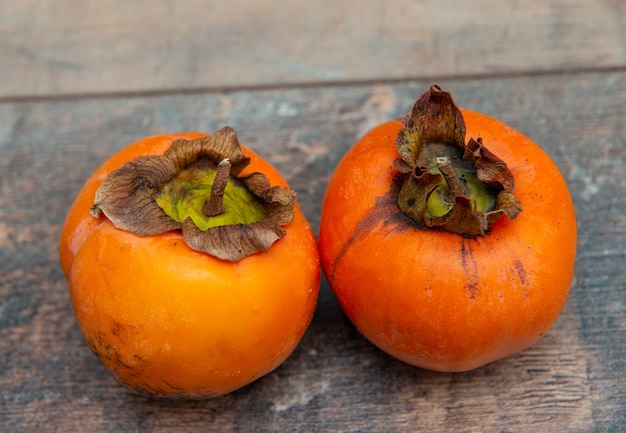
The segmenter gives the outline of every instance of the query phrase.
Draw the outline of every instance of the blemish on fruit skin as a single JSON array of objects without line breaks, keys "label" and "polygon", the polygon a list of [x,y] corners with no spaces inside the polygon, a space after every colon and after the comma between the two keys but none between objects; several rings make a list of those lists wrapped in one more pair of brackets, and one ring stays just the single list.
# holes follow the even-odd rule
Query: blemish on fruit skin
[{"label": "blemish on fruit skin", "polygon": [[519,259],[515,259],[513,263],[515,270],[523,289],[523,295],[524,299],[528,299],[527,281],[528,275],[525,269],[523,263]]},{"label": "blemish on fruit skin", "polygon": [[466,288],[468,291],[470,300],[474,300],[479,287],[479,283],[478,267],[476,261],[473,256],[473,251],[470,239],[463,239],[460,250],[461,262],[466,280],[467,281]]},{"label": "blemish on fruit skin", "polygon": [[111,330],[112,334],[118,337],[120,336],[120,332],[123,326],[118,323],[114,323],[112,326]]}]

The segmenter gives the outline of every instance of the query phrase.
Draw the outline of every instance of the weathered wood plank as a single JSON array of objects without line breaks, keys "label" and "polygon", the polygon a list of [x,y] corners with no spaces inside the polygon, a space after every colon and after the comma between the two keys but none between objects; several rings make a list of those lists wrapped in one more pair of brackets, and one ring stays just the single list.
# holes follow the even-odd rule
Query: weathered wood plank
[{"label": "weathered wood plank", "polygon": [[626,308],[625,179],[623,175],[626,155],[626,73],[593,73],[484,80],[444,80],[440,84],[451,91],[460,105],[500,117],[543,145],[559,165],[569,183],[577,208],[580,232],[576,278],[567,307],[553,329],[535,346],[510,358],[464,374],[433,373],[403,365],[380,352],[361,337],[343,315],[328,286],[324,284],[314,322],[298,349],[278,370],[246,388],[219,399],[203,402],[152,401],[129,394],[107,375],[81,339],[72,314],[68,293],[57,259],[57,241],[64,214],[85,178],[112,152],[145,135],[184,130],[214,131],[225,124],[237,128],[241,141],[269,159],[287,176],[312,224],[317,228],[323,191],[333,167],[357,137],[376,124],[406,112],[415,98],[431,83],[420,81],[389,85],[246,91],[144,97],[0,103],[0,424],[9,431],[125,431],[146,432],[221,431],[256,432],[280,430],[298,432],[414,431],[447,432],[472,431],[619,431],[626,422]]},{"label": "weathered wood plank", "polygon": [[388,1],[366,0],[322,0],[318,1],[264,0],[207,1],[203,0],[80,1],[23,0],[0,2],[0,98],[103,93],[140,92],[314,83],[435,77],[621,67],[626,67],[626,3],[619,0],[533,0],[508,2],[481,0],[462,6],[455,0]]}]

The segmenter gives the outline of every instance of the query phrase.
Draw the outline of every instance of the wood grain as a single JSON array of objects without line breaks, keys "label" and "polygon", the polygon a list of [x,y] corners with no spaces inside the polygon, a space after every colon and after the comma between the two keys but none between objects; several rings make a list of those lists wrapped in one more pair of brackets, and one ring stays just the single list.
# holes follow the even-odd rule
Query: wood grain
[{"label": "wood grain", "polygon": [[451,77],[617,68],[626,66],[626,4],[621,0],[541,0],[511,1],[477,0],[461,6],[457,0],[384,1],[370,0],[328,0],[295,2],[290,0],[232,0],[227,2],[201,0],[75,1],[24,0],[0,2],[0,99],[95,94],[147,92],[293,85],[300,84]]},{"label": "wood grain", "polygon": [[11,432],[52,431],[207,432],[341,432],[378,431],[382,432],[621,431],[626,423],[626,272],[626,212],[624,167],[626,162],[626,73],[605,72],[483,79],[447,79],[440,81],[461,106],[494,115],[539,142],[558,164],[570,186],[577,210],[580,234],[576,276],[566,308],[555,326],[539,343],[519,354],[465,374],[440,374],[409,367],[380,352],[359,335],[345,317],[325,282],[312,325],[295,353],[274,372],[243,389],[219,399],[196,402],[155,401],[131,395],[107,375],[82,340],[73,316],[66,284],[58,263],[57,238],[66,211],[85,178],[111,153],[146,135],[185,130],[214,131],[227,124],[237,129],[241,141],[263,155],[285,174],[312,224],[317,231],[322,197],[330,172],[352,143],[375,124],[405,113],[430,82],[418,80],[388,84],[207,92],[147,96],[4,102],[0,107],[0,427]]}]

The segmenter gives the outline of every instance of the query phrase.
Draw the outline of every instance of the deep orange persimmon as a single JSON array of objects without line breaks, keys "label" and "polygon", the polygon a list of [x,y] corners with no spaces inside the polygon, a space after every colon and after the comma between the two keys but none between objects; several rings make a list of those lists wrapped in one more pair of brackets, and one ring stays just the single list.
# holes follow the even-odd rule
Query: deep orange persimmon
[{"label": "deep orange persimmon", "polygon": [[[286,234],[266,251],[234,261],[222,260],[189,247],[178,230],[152,236],[139,236],[118,228],[102,213],[98,218],[90,215],[96,192],[108,175],[129,161],[144,155],[162,155],[176,139],[194,140],[207,134],[185,133],[145,138],[121,150],[94,172],[78,195],[68,214],[61,234],[60,253],[62,268],[69,281],[71,297],[78,324],[87,344],[113,376],[133,391],[154,396],[182,398],[201,398],[222,395],[248,384],[276,368],[291,354],[301,339],[311,320],[318,296],[320,273],[317,246],[312,231],[296,202],[292,221],[283,227]],[[287,187],[286,182],[272,166],[250,150],[242,147],[250,162],[241,175],[256,172],[264,173],[271,185]]]},{"label": "deep orange persimmon", "polygon": [[507,164],[514,179],[514,193],[523,209],[515,219],[500,218],[484,234],[468,236],[443,231],[414,222],[400,210],[397,204],[402,175],[393,163],[400,158],[397,146],[398,135],[407,125],[407,118],[389,121],[371,130],[353,146],[339,163],[328,185],[323,204],[319,241],[323,269],[343,310],[363,335],[385,352],[409,364],[438,371],[465,371],[513,354],[531,345],[547,332],[564,307],[573,276],[576,248],[576,222],[573,204],[566,184],[556,165],[542,149],[527,137],[491,117],[461,108],[466,128],[466,138],[482,139],[482,144]]}]

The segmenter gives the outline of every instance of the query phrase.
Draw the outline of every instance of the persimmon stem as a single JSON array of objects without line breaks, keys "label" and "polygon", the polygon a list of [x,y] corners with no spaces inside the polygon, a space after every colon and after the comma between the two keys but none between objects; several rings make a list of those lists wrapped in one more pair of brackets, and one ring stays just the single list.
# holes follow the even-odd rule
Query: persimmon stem
[{"label": "persimmon stem", "polygon": [[206,203],[203,210],[206,216],[213,217],[221,214],[224,212],[223,205],[223,198],[225,190],[230,174],[232,166],[228,158],[225,158],[219,162],[216,168],[216,174],[211,190],[209,199]]},{"label": "persimmon stem", "polygon": [[442,198],[449,204],[454,204],[455,198],[460,196],[467,197],[467,190],[464,184],[460,179],[456,171],[448,157],[438,157],[436,161],[437,167],[446,181],[447,187]]}]

